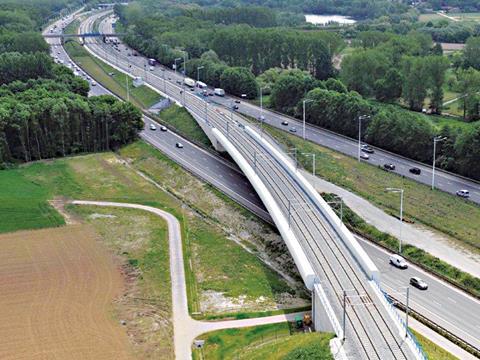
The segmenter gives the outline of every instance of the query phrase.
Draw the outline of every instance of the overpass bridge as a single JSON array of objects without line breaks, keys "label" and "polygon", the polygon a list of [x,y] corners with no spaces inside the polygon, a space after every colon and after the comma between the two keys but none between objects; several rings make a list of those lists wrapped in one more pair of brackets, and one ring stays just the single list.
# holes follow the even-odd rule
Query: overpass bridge
[{"label": "overpass bridge", "polygon": [[89,32],[84,33],[69,34],[61,33],[53,33],[43,34],[44,38],[60,39],[61,45],[64,45],[66,39],[78,38],[82,39],[82,42],[85,43],[85,39],[90,38],[102,38],[102,41],[105,42],[107,38],[118,38],[127,35],[123,33],[107,33]]},{"label": "overpass bridge", "polygon": [[[399,317],[381,290],[378,270],[353,236],[329,206],[301,174],[296,165],[273,141],[262,134],[246,120],[231,110],[226,110],[208,101],[206,97],[187,91],[182,87],[154,74],[149,74],[147,83],[188,110],[208,135],[215,147],[230,154],[253,185],[269,212],[288,248],[307,287],[312,293],[312,313],[316,329],[334,332],[337,337],[330,343],[337,359],[427,359],[403,321]],[[99,42],[86,43],[86,49],[122,72],[141,77],[145,68],[129,61],[126,57],[117,55],[115,63],[109,61],[112,57],[112,49]],[[81,26],[82,32],[90,29],[97,15],[87,19]]]}]

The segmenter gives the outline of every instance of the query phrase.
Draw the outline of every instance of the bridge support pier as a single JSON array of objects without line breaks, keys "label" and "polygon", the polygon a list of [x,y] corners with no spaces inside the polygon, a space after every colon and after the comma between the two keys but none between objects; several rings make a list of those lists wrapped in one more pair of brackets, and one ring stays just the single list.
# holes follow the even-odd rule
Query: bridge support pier
[{"label": "bridge support pier", "polygon": [[65,40],[64,37],[60,37],[60,42],[62,46],[65,44]]},{"label": "bridge support pier", "polygon": [[324,301],[322,301],[322,296],[321,292],[323,291],[320,284],[316,283],[312,291],[312,319],[315,331],[327,332],[331,332],[336,333],[334,325],[333,326],[332,321],[331,317],[333,315],[328,313],[325,307]]}]

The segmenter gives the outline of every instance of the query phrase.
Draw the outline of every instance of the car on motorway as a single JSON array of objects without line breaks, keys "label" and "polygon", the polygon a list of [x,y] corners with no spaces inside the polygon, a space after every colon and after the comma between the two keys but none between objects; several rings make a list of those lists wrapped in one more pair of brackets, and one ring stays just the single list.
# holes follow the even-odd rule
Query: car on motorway
[{"label": "car on motorway", "polygon": [[237,99],[236,101],[235,99],[235,103],[240,104],[241,102],[241,101]]},{"label": "car on motorway", "polygon": [[179,142],[177,142],[176,145],[177,148],[183,148],[183,144]]},{"label": "car on motorway", "polygon": [[96,86],[97,84],[93,79],[91,82],[91,86]]},{"label": "car on motorway", "polygon": [[369,160],[369,155],[367,153],[361,152],[360,157],[361,159],[365,160]]},{"label": "car on motorway", "polygon": [[420,175],[421,173],[421,169],[417,167],[413,167],[409,169],[409,172],[416,175]]},{"label": "car on motorway", "polygon": [[456,195],[460,197],[467,198],[471,195],[470,194],[468,190],[462,189],[463,190],[458,190],[456,193]]},{"label": "car on motorway", "polygon": [[150,130],[155,131],[157,129],[155,125],[154,124],[150,124]]},{"label": "car on motorway", "polygon": [[428,288],[428,287],[427,283],[418,277],[412,277],[409,282],[410,284],[411,285],[421,290],[427,290]]},{"label": "car on motorway", "polygon": [[404,259],[404,258],[399,255],[395,254],[392,254],[389,259],[389,263],[394,266],[401,269],[407,269],[408,267],[408,265]]},{"label": "car on motorway", "polygon": [[393,170],[391,171],[395,170],[395,165],[391,163],[384,164],[384,169],[389,170]]},{"label": "car on motorway", "polygon": [[237,105],[233,105],[233,109],[236,110],[240,109],[239,108],[239,106]]},{"label": "car on motorway", "polygon": [[297,132],[297,129],[294,127],[293,127],[289,129],[290,132],[295,133]]},{"label": "car on motorway", "polygon": [[281,125],[286,126],[290,125],[289,124],[289,122],[287,121],[283,121],[282,120]]},{"label": "car on motorway", "polygon": [[161,131],[166,132],[168,130],[166,126],[161,126],[160,129]]},{"label": "car on motorway", "polygon": [[362,146],[361,144],[361,150],[365,153],[373,154],[374,152],[373,148],[372,148],[368,145],[367,144],[363,144]]}]

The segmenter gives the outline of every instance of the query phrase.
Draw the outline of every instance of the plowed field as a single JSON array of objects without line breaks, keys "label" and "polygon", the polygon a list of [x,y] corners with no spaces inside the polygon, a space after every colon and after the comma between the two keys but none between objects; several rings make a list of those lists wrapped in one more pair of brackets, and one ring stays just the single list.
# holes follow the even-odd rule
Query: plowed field
[{"label": "plowed field", "polygon": [[115,297],[120,295],[123,287],[122,278],[110,255],[96,239],[96,235],[90,227],[83,225],[76,225],[59,228],[18,232],[0,235],[0,359],[6,360],[39,359],[97,359],[129,359],[131,353],[129,348],[127,335],[118,320],[113,319],[112,302]]}]

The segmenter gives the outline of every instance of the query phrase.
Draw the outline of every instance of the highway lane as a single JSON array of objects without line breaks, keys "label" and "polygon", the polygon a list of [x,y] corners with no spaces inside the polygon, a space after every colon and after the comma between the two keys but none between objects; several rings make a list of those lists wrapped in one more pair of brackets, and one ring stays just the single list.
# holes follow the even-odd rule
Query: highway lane
[{"label": "highway lane", "polygon": [[[387,163],[392,163],[397,167],[393,172],[424,184],[430,186],[432,179],[432,166],[428,165],[385,151],[379,148],[375,148],[375,153],[370,155],[370,159],[365,161],[373,165],[382,167]],[[318,127],[307,124],[306,129],[306,139],[318,144],[356,158],[358,153],[358,141],[353,139],[336,134]],[[294,126],[297,131],[294,135],[302,137],[302,123],[297,119],[264,109],[251,103],[242,100],[238,105],[238,112],[259,119],[262,114],[266,117],[264,122],[286,132]],[[454,194],[457,190],[465,189],[470,191],[470,200],[480,204],[480,183],[441,170],[437,168],[435,174],[435,188]],[[164,69],[172,82],[183,81],[183,75],[162,66],[156,66],[152,73],[160,75]],[[147,59],[139,55],[129,57],[130,62],[142,67],[146,70],[139,76],[148,77],[148,70]],[[215,96],[214,101],[226,107],[230,107],[237,98],[228,95],[222,98]],[[115,32],[111,26],[112,18],[107,22],[103,22],[100,29],[103,32],[110,33]],[[117,55],[133,54],[133,50],[122,45]],[[408,171],[413,167],[421,168],[421,175],[414,175]],[[288,127],[281,124],[285,121],[289,122]],[[433,140],[432,142],[432,153],[433,151]]]},{"label": "highway lane", "polygon": [[[480,304],[476,301],[435,278],[427,278],[427,276],[420,271],[420,276],[426,279],[431,288],[425,292],[416,293],[416,289],[412,289],[411,294],[412,307],[416,310],[426,315],[454,333],[468,341],[469,340],[474,344],[479,342],[480,335],[479,330],[474,324],[480,324],[478,317],[480,313],[479,308]],[[394,289],[407,285],[409,276],[416,275],[413,267],[406,271],[400,271],[389,266],[387,254],[377,251],[375,253],[376,248],[367,242],[365,245],[367,251],[382,272],[382,278],[384,283]],[[447,300],[453,303],[460,305],[453,308]],[[427,311],[432,311],[432,307],[434,310],[430,317]],[[171,149],[173,145],[168,145],[167,148]],[[437,301],[441,306],[436,305]],[[182,143],[187,143],[183,139]],[[172,144],[176,141],[172,140]]]},{"label": "highway lane", "polygon": [[[480,320],[480,315],[473,315],[473,320],[471,315],[472,313],[479,314],[479,302],[448,285],[414,267],[410,267],[410,269],[405,271],[399,271],[388,264],[388,255],[379,251],[377,248],[370,243],[365,243],[366,250],[381,270],[383,282],[389,287],[391,291],[397,291],[400,287],[408,285],[408,281],[411,276],[419,276],[426,279],[430,285],[430,289],[425,292],[421,292],[416,289],[412,289],[411,294],[411,302],[413,308],[468,341],[479,346],[479,342],[480,334],[476,325]],[[142,61],[136,61],[134,57],[124,57],[129,58],[129,62],[133,64],[137,63],[141,65]],[[450,305],[454,303],[458,304],[460,308],[453,311]],[[175,78],[171,77],[171,83],[176,83]],[[119,52],[118,58],[122,57],[122,52]],[[177,80],[181,80],[180,75]]]}]

